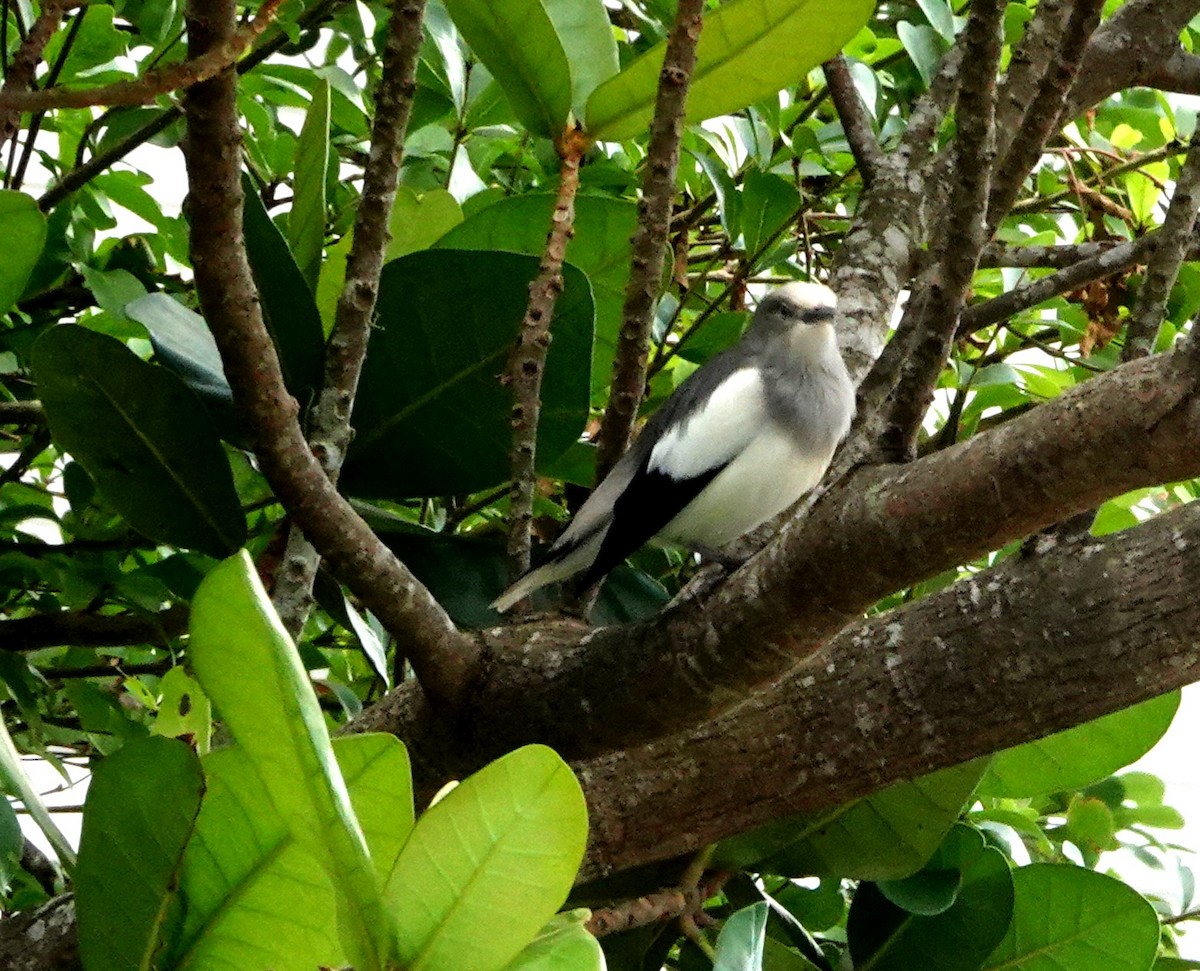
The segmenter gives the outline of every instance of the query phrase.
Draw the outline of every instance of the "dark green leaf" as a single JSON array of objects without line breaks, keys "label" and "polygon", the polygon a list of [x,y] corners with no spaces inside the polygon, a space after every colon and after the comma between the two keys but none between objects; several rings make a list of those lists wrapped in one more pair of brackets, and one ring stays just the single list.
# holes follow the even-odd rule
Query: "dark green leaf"
[{"label": "dark green leaf", "polygon": [[[596,320],[592,365],[592,393],[606,392],[610,380],[617,336],[620,327],[625,288],[629,273],[630,240],[636,227],[636,205],[630,201],[605,197],[580,195],[575,202],[575,235],[567,248],[567,259],[586,274],[593,290]],[[471,216],[437,242],[437,247],[506,250],[538,256],[542,253],[554,206],[554,195],[539,193],[503,199]]]},{"label": "dark green leaf", "polygon": [[[108,63],[126,50],[129,35],[114,25],[114,7],[106,4],[97,4],[78,9],[77,16],[83,17],[83,23],[72,40],[69,51],[59,74],[58,83],[62,84],[75,78],[80,73]],[[52,64],[56,62],[71,31],[71,24],[66,24],[47,42],[44,54],[45,61]]]},{"label": "dark green leaf", "polygon": [[918,967],[925,971],[957,971],[977,967],[1005,935],[1013,915],[1013,878],[1005,857],[999,850],[986,846],[980,832],[966,826],[956,826],[948,836],[939,865],[954,863],[961,882],[952,905],[933,916],[921,916],[896,907],[873,883],[860,884],[851,907],[846,929],[856,971],[909,971]]},{"label": "dark green leaf", "polygon": [[[357,430],[342,480],[350,494],[389,498],[474,493],[503,482],[509,472],[511,394],[499,383],[528,300],[528,285],[537,271],[538,259],[509,253],[438,250],[416,252],[384,267],[377,308],[378,317],[351,422]],[[542,393],[542,414],[538,437],[539,465],[550,463],[565,451],[581,434],[588,412],[588,379],[594,311],[588,280],[578,269],[564,265],[565,287],[556,307]]]},{"label": "dark green leaf", "polygon": [[20,861],[23,851],[24,839],[20,825],[12,805],[8,799],[0,795],[0,895],[7,893],[13,877],[20,867]]},{"label": "dark green leaf", "polygon": [[47,232],[46,220],[33,197],[17,192],[0,190],[0,236],[4,241],[4,257],[0,261],[0,314],[4,313],[20,298],[41,255]]},{"label": "dark green leaf", "polygon": [[86,469],[109,504],[136,529],[155,540],[222,556],[242,545],[246,528],[230,470],[211,418],[195,395],[172,373],[139,360],[118,341],[77,326],[60,326],[47,331],[34,346],[32,358],[34,374],[56,443],[71,455]]},{"label": "dark green leaf", "polygon": [[892,786],[864,800],[858,800],[826,812],[792,817],[720,843],[714,858],[715,865],[736,868],[751,866],[761,871],[790,876],[827,875],[865,879],[900,879],[918,870],[931,856],[953,824],[984,771],[987,761],[977,760]]},{"label": "dark green leaf", "polygon": [[1147,971],[1153,964],[1159,941],[1159,923],[1152,905],[1132,888],[1111,877],[1073,865],[1039,864],[1020,868],[1014,872],[1015,904],[1010,930],[983,966],[985,970],[1036,971],[1052,968],[1061,971]]},{"label": "dark green leaf", "polygon": [[741,224],[747,255],[757,254],[799,211],[802,202],[794,185],[781,177],[770,173],[764,173],[752,168],[747,172],[744,183]]},{"label": "dark green leaf", "polygon": [[1073,728],[997,753],[980,785],[980,795],[1019,798],[1035,796],[1059,790],[1078,788],[1100,780],[1136,760],[1152,748],[1167,730],[1178,708],[1180,697],[1179,692],[1172,692]]},{"label": "dark green leaf", "polygon": [[204,786],[199,760],[188,746],[176,740],[152,737],[131,743],[103,761],[93,775],[87,796],[74,888],[82,958],[88,971],[127,971],[150,968],[157,953],[170,945],[180,928],[181,914],[175,899],[175,888],[185,846],[195,825]]},{"label": "dark green leaf", "polygon": [[541,0],[446,0],[445,5],[457,27],[472,49],[502,87],[521,123],[533,133],[548,138],[555,138],[562,134],[571,109],[572,81],[567,56],[555,25]]},{"label": "dark green leaf", "polygon": [[[697,61],[688,96],[686,121],[693,122],[736,111],[767,98],[802,79],[809,70],[836,54],[865,23],[875,8],[874,0],[735,0],[707,14],[698,45]],[[587,130],[599,140],[614,141],[634,137],[648,129],[666,48],[662,42],[597,89],[588,101],[585,117]]]},{"label": "dark green leaf", "polygon": [[307,281],[282,234],[268,215],[248,176],[243,175],[243,189],[245,197],[244,220],[247,250],[255,282],[259,291],[264,321],[276,347],[287,388],[305,406],[321,385],[324,362],[324,334],[313,290]]}]

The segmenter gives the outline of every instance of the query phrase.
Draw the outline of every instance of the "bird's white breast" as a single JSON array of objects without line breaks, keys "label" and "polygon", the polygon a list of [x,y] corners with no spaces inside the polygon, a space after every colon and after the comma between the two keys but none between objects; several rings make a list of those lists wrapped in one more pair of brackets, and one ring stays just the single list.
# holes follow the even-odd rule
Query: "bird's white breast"
[{"label": "bird's white breast", "polygon": [[786,509],[819,482],[832,456],[832,447],[822,454],[802,452],[792,435],[766,421],[752,440],[720,474],[658,534],[658,539],[690,546],[719,549]]}]

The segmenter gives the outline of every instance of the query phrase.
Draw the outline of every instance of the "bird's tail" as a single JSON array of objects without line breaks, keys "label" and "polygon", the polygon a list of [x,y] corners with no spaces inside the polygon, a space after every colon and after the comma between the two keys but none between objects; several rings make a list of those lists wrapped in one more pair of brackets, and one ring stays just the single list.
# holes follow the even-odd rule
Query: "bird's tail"
[{"label": "bird's tail", "polygon": [[501,613],[506,612],[519,601],[546,585],[569,578],[587,569],[595,559],[604,531],[587,538],[581,545],[552,552],[550,560],[522,576],[492,602],[491,607]]}]

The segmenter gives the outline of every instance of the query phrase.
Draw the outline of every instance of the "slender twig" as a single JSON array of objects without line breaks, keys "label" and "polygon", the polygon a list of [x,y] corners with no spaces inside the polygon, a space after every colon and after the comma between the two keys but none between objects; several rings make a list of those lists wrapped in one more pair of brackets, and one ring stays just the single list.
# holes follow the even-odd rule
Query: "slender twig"
[{"label": "slender twig", "polygon": [[830,93],[848,143],[864,183],[869,185],[877,173],[883,157],[875,131],[873,120],[857,90],[845,55],[839,54],[823,64],[823,70]]},{"label": "slender twig", "polygon": [[568,133],[559,146],[562,161],[559,187],[543,254],[537,275],[530,285],[528,305],[509,359],[506,380],[513,394],[510,511],[507,551],[511,578],[515,579],[527,571],[530,565],[532,521],[536,484],[536,438],[540,415],[542,379],[551,336],[550,327],[555,305],[564,285],[562,270],[567,246],[574,235],[574,202],[579,184],[579,164],[590,142],[582,134]]},{"label": "slender twig", "polygon": [[1200,139],[1194,139],[1181,168],[1165,218],[1147,262],[1147,270],[1128,323],[1122,361],[1148,356],[1152,352],[1167,309],[1167,301],[1176,280],[1182,262],[1192,242],[1197,209],[1200,204]]},{"label": "slender twig", "polygon": [[622,326],[618,337],[609,404],[604,414],[598,439],[597,478],[603,478],[628,447],[645,384],[646,360],[670,223],[686,99],[695,62],[696,48],[703,25],[704,0],[680,0],[668,41],[658,87],[643,180],[638,225],[632,244],[632,267],[625,293]]},{"label": "slender twig", "polygon": [[0,473],[0,485],[18,481],[50,443],[50,434],[44,426],[36,429],[13,462]]},{"label": "slender twig", "polygon": [[1050,275],[1009,291],[987,302],[975,305],[964,311],[959,322],[957,336],[961,338],[1039,304],[1059,294],[1073,290],[1085,284],[1123,271],[1144,260],[1153,247],[1159,232],[1155,231],[1134,241],[1122,243]]},{"label": "slender twig", "polygon": [[180,63],[149,71],[140,78],[92,88],[71,88],[49,87],[37,90],[0,90],[0,111],[45,111],[66,108],[81,108],[95,106],[140,105],[150,103],[161,94],[184,88],[212,77],[236,61],[273,21],[276,12],[283,0],[265,0],[252,21],[239,29],[228,40],[201,55]]},{"label": "slender twig", "polygon": [[114,658],[113,663],[74,667],[38,668],[38,675],[48,680],[66,680],[105,677],[116,677],[123,678],[144,675],[163,675],[175,665],[175,660],[166,658],[160,661],[131,664],[123,663]]},{"label": "slender twig", "polygon": [[[416,64],[422,40],[422,22],[426,0],[398,0],[393,4],[384,51],[381,78],[374,97],[375,109],[371,148],[365,167],[362,194],[356,214],[346,274],[327,351],[323,385],[312,413],[309,443],[330,481],[336,483],[352,436],[350,417],[369,340],[385,253],[390,239],[389,227],[415,87]],[[320,558],[302,531],[292,526],[272,597],[286,628],[295,638],[302,629],[312,604],[312,588]]]},{"label": "slender twig", "polygon": [[65,0],[46,0],[34,25],[14,55],[7,69],[3,84],[0,88],[0,146],[15,135],[19,124],[20,108],[7,104],[8,100],[30,91],[33,87],[36,69],[48,41],[57,29],[66,10],[76,4]]},{"label": "slender twig", "polygon": [[[1188,146],[1173,140],[1160,148],[1123,160],[1079,184],[1085,188],[1098,188],[1110,183],[1115,177],[1131,171],[1137,171],[1150,163],[1185,153]],[[1024,213],[1045,211],[1058,203],[1076,196],[1078,192],[1078,187],[1071,187],[1051,194],[1034,196],[1015,202],[1010,209],[1009,213]],[[1151,178],[1146,173],[1142,172],[1143,177]]]},{"label": "slender twig", "polygon": [[[239,172],[241,136],[237,108],[236,74],[231,70],[189,88],[184,101],[188,132],[184,147],[190,187],[190,234],[196,287],[203,313],[217,343],[235,402],[249,427],[260,466],[281,502],[337,576],[370,608],[404,649],[425,692],[435,704],[453,706],[468,687],[478,656],[478,645],[459,631],[426,588],[402,565],[341,496],[310,449],[298,422],[298,406],[285,387],[276,350],[264,323],[242,236],[242,197]],[[192,52],[199,54],[225,40],[233,30],[233,0],[193,0],[188,12],[188,29]]]},{"label": "slender twig", "polygon": [[40,402],[36,400],[28,400],[26,401],[0,401],[0,424],[22,425],[45,424],[46,420],[45,414]]}]

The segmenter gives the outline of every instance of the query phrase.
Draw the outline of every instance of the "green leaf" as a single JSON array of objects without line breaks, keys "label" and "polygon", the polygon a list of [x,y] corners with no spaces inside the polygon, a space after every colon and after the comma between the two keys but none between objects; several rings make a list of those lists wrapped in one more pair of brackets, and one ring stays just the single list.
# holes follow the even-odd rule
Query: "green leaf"
[{"label": "green leaf", "polygon": [[769,907],[766,902],[759,902],[739,910],[727,919],[718,937],[712,971],[761,971],[763,963],[763,953],[766,936],[766,926]]},{"label": "green leaf", "polygon": [[1172,692],[1070,729],[1002,751],[995,756],[980,785],[981,796],[1023,798],[1089,785],[1134,762],[1153,747],[1171,724],[1180,700],[1179,692]]},{"label": "green leaf", "polygon": [[571,74],[572,109],[577,118],[582,118],[587,99],[600,84],[618,73],[620,67],[614,30],[602,0],[541,0],[553,24],[567,59]]},{"label": "green leaf", "polygon": [[[867,21],[874,9],[874,0],[734,0],[707,14],[697,48],[697,61],[688,96],[686,120],[690,124],[713,116],[731,113],[771,96],[802,79],[809,70],[836,54]],[[633,137],[648,130],[666,47],[664,40],[591,94],[585,114],[588,132],[598,140],[617,141]]]},{"label": "green leaf", "polygon": [[[528,301],[528,285],[537,271],[538,259],[509,253],[438,250],[416,252],[384,267],[377,308],[378,324],[365,365],[352,419],[356,432],[341,482],[350,494],[394,499],[409,496],[463,494],[490,488],[509,476],[511,394],[499,383]],[[539,467],[554,461],[580,436],[588,415],[588,378],[594,310],[586,276],[570,265],[564,266],[565,288],[557,303],[542,390],[542,412],[538,438]]]},{"label": "green leaf", "polygon": [[936,31],[927,25],[915,25],[906,21],[902,21],[897,24],[897,34],[912,62],[917,69],[926,87],[930,86],[946,46]]},{"label": "green leaf", "polygon": [[139,360],[121,342],[78,326],[58,326],[47,331],[35,342],[31,365],[55,442],[86,469],[109,504],[134,528],[154,540],[221,556],[239,547],[246,536],[246,526],[227,461],[211,418],[195,395],[172,373]]},{"label": "green leaf", "polygon": [[248,754],[239,746],[216,750],[202,760],[207,788],[193,836],[185,851],[180,881],[185,917],[179,940],[166,965],[177,971],[266,968],[276,971],[310,971],[317,966],[338,966],[346,963],[338,940],[334,889],[320,862],[293,838],[273,806]]},{"label": "green leaf", "polygon": [[0,190],[0,236],[4,241],[4,257],[0,262],[0,315],[10,309],[21,296],[41,255],[47,234],[46,220],[33,198],[20,192]]},{"label": "green leaf", "polygon": [[481,971],[500,971],[529,943],[561,905],[571,887],[586,845],[587,815],[581,788],[567,765],[548,747],[531,745],[504,756],[462,782],[419,819],[385,891],[389,909],[397,916],[399,956],[408,971],[458,967]]},{"label": "green leaf", "polygon": [[[386,252],[386,260],[396,259],[409,253],[429,248],[442,236],[463,221],[462,209],[454,196],[444,189],[431,189],[419,196],[410,188],[401,185],[397,191],[389,226],[391,239]],[[348,234],[330,249],[321,267],[316,293],[322,321],[327,331],[332,329],[339,297],[344,284],[347,263],[354,234]]]},{"label": "green leaf", "polygon": [[326,185],[329,151],[330,102],[330,82],[317,76],[314,80],[315,89],[297,142],[294,166],[294,199],[288,218],[288,241],[296,262],[311,291],[315,291],[321,266],[325,232],[326,200]]},{"label": "green leaf", "polygon": [[70,871],[76,866],[76,855],[69,842],[54,822],[47,808],[22,767],[21,759],[3,718],[0,718],[0,784],[6,793],[19,799],[45,836],[65,870]]},{"label": "green leaf", "polygon": [[1123,176],[1131,211],[1139,224],[1150,225],[1162,190],[1161,185],[1170,178],[1170,170],[1168,164],[1160,161],[1148,163],[1140,168]]},{"label": "green leaf", "polygon": [[584,927],[591,911],[583,909],[557,915],[545,926],[534,940],[506,967],[505,971],[605,971],[605,962],[599,941]]},{"label": "green leaf", "polygon": [[950,832],[939,868],[952,863],[962,882],[951,906],[933,916],[923,916],[902,910],[889,901],[874,883],[861,883],[852,903],[847,925],[847,936],[856,971],[950,971],[978,967],[1008,930],[1013,912],[1013,878],[1005,856],[997,849],[986,846],[979,831],[960,825]]},{"label": "green leaf", "polygon": [[521,124],[534,134],[555,139],[563,133],[571,108],[572,80],[566,52],[551,17],[541,0],[446,0],[445,7],[467,43],[501,86]]},{"label": "green leaf", "polygon": [[[331,748],[327,727],[307,674],[271,606],[249,556],[243,552],[217,565],[200,585],[192,606],[189,660],[203,689],[219,710],[234,739],[246,750],[280,817],[296,841],[318,859],[333,882],[337,895],[343,947],[359,971],[373,971],[385,965],[390,948],[390,923],[385,916],[366,843]],[[245,678],[245,670],[256,672],[253,680]]]},{"label": "green leaf", "polygon": [[341,736],[334,740],[334,752],[348,788],[353,808],[367,842],[379,885],[386,886],[392,875],[401,852],[413,829],[415,817],[411,769],[407,749],[396,736],[378,733]]},{"label": "green leaf", "polygon": [[[610,382],[630,263],[630,241],[636,228],[636,205],[630,201],[608,197],[580,195],[575,202],[575,234],[566,251],[567,260],[586,274],[592,287],[595,304],[595,338],[592,360],[592,395],[606,393]],[[440,239],[436,245],[441,248],[507,250],[541,257],[554,206],[554,194],[536,193],[505,198],[471,216]]]},{"label": "green leaf", "polygon": [[801,200],[795,186],[778,175],[760,172],[752,167],[746,174],[743,191],[742,226],[746,254],[751,255],[756,254],[789,222],[795,217],[801,206]]},{"label": "green leaf", "polygon": [[1099,873],[1071,865],[1039,864],[1017,869],[1014,874],[1015,907],[1009,932],[984,964],[985,971],[1081,971],[1102,968],[1106,971],[1148,971],[1153,964],[1159,941],[1159,923],[1152,905],[1128,885]]},{"label": "green leaf", "polygon": [[68,37],[74,32],[69,49],[59,71],[57,82],[63,84],[74,79],[81,73],[109,63],[128,48],[128,34],[114,26],[114,6],[98,4],[80,9],[76,15],[84,19],[77,32],[72,31],[73,25],[66,25],[52,36],[46,45],[43,58],[47,64],[55,64],[64,48]]},{"label": "green leaf", "polygon": [[243,173],[244,219],[247,252],[256,286],[259,292],[264,322],[275,345],[287,388],[303,406],[309,402],[323,380],[324,356],[324,334],[314,294],[282,234],[265,209],[248,176]]},{"label": "green leaf", "polygon": [[929,23],[946,42],[953,42],[955,35],[955,30],[953,10],[947,0],[917,0],[917,4],[924,14]]},{"label": "green leaf", "polygon": [[99,764],[89,786],[83,819],[79,860],[74,883],[81,956],[87,971],[128,971],[151,968],[159,951],[169,946],[180,928],[181,914],[174,893],[184,850],[196,821],[205,786],[199,760],[187,745],[176,740],[152,737],[129,743]]},{"label": "green leaf", "polygon": [[868,880],[898,880],[919,870],[943,840],[985,770],[986,760],[972,761],[907,782],[898,783],[866,799],[854,801],[822,813],[797,815],[720,843],[714,856],[714,865],[727,868],[752,867],[760,871],[788,876],[831,875]]}]

